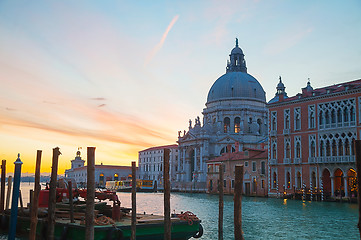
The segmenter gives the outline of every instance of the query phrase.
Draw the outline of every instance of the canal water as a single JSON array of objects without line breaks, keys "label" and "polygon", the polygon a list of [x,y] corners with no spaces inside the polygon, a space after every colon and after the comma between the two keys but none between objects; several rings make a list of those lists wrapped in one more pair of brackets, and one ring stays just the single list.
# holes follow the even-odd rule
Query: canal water
[{"label": "canal water", "polygon": [[[269,198],[243,197],[242,206],[242,215],[244,236],[246,240],[267,239],[298,239],[359,239],[359,233],[357,228],[358,214],[358,208],[357,204],[330,202],[315,202],[295,200],[288,200]],[[191,211],[201,219],[204,230],[204,236],[199,239],[210,240],[214,240],[218,239],[218,195],[179,193],[171,193],[171,211],[178,213],[187,211]],[[144,213],[163,214],[163,193],[137,193],[137,213]],[[233,239],[233,196],[224,196],[224,240]],[[117,193],[123,207],[131,207],[131,193]],[[33,184],[22,183],[21,187],[23,196],[24,206],[29,200],[29,190],[33,188]],[[0,236],[0,239],[7,239],[7,236]]]}]

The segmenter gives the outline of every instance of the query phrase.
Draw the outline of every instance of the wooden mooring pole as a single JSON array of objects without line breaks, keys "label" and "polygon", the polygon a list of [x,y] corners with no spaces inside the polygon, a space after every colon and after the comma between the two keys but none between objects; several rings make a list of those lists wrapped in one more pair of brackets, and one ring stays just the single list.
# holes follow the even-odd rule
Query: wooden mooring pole
[{"label": "wooden mooring pole", "polygon": [[170,190],[169,171],[169,158],[170,150],[168,149],[164,149],[163,164],[164,162],[164,171],[163,175],[164,179],[164,239],[167,240],[171,240],[171,225],[170,206]]},{"label": "wooden mooring pole", "polygon": [[1,171],[1,181],[0,204],[0,213],[2,213],[4,212],[5,200],[5,190],[6,166],[6,160],[2,160]]},{"label": "wooden mooring pole", "polygon": [[87,191],[86,204],[85,225],[86,229],[85,230],[85,239],[88,240],[94,240],[94,209],[95,205],[94,201],[95,195],[95,147],[88,147],[87,150]]},{"label": "wooden mooring pole", "polygon": [[242,228],[242,207],[241,203],[242,203],[243,182],[243,165],[236,165],[235,168],[235,178],[234,199],[234,232],[235,240],[244,240]]},{"label": "wooden mooring pole", "polygon": [[29,240],[35,240],[36,238],[36,230],[38,218],[37,219],[38,211],[38,206],[39,194],[41,189],[40,182],[40,174],[41,158],[42,152],[41,150],[37,150],[36,164],[35,173],[35,179],[33,196],[31,201],[30,224]]},{"label": "wooden mooring pole", "polygon": [[359,219],[357,227],[358,225],[360,236],[360,240],[361,238],[361,140],[355,140],[354,145],[354,149],[356,161],[357,180],[357,190],[358,188],[357,194],[357,198],[359,210]]},{"label": "wooden mooring pole", "polygon": [[70,179],[68,182],[69,201],[70,213],[70,222],[72,223],[76,222],[74,220],[74,212],[73,197],[72,182]]},{"label": "wooden mooring pole", "polygon": [[12,188],[12,176],[9,176],[8,179],[8,186],[7,190],[6,203],[6,208],[4,209],[9,209],[10,200],[10,196]]},{"label": "wooden mooring pole", "polygon": [[135,240],[136,238],[136,163],[134,160],[132,163],[132,192],[131,196],[132,202],[132,208],[131,225],[131,240]]},{"label": "wooden mooring pole", "polygon": [[218,229],[218,238],[219,240],[223,240],[223,214],[224,202],[223,198],[224,192],[224,177],[223,164],[220,164],[219,167],[219,182],[218,186],[219,194],[219,210]]},{"label": "wooden mooring pole", "polygon": [[51,177],[49,187],[49,194],[48,213],[48,217],[47,234],[47,238],[45,239],[52,240],[54,239],[55,217],[56,197],[57,174],[58,168],[58,160],[60,153],[61,155],[59,148],[58,147],[54,148],[53,147],[52,168]]}]

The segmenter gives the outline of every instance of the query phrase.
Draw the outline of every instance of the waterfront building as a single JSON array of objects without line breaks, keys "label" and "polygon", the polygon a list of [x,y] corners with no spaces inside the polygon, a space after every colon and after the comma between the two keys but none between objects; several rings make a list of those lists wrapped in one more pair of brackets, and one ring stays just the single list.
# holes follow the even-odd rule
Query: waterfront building
[{"label": "waterfront building", "polygon": [[[104,187],[106,185],[106,181],[111,181],[126,180],[132,174],[132,170],[131,166],[124,166],[106,165],[100,164],[102,165],[95,165],[95,182],[96,186]],[[75,179],[76,183],[81,186],[86,186],[87,180],[87,167],[84,165],[86,161],[81,158],[81,153],[78,149],[75,159],[71,160],[71,169],[65,170],[65,178],[71,178]]]},{"label": "waterfront building", "polygon": [[154,185],[158,186],[163,184],[163,178],[164,156],[164,149],[169,149],[170,151],[169,161],[170,167],[170,181],[172,182],[176,180],[176,176],[177,166],[178,156],[178,145],[174,144],[172,145],[168,145],[152,147],[138,152],[138,156],[139,154],[138,161],[138,168],[139,170],[137,175],[139,179],[148,180],[155,180]]},{"label": "waterfront building", "polygon": [[325,197],[351,197],[356,196],[356,178],[355,157],[353,147],[353,141],[361,137],[361,80],[351,81],[315,89],[313,89],[309,80],[306,87],[302,88],[302,92],[292,97],[287,96],[284,85],[280,77],[275,97],[268,102],[269,122],[269,196],[304,192],[309,195],[316,193]]},{"label": "waterfront building", "polygon": [[268,155],[268,151],[266,148],[258,149],[244,148],[240,151],[233,152],[229,151],[221,156],[207,161],[207,193],[218,193],[219,175],[219,165],[222,164],[224,171],[224,194],[234,194],[235,166],[241,164],[244,166],[243,183],[243,194],[250,196],[267,196],[268,192],[268,188],[267,171],[268,167],[267,163]]},{"label": "waterfront building", "polygon": [[229,60],[226,67],[226,73],[217,79],[210,89],[207,97],[206,108],[203,109],[203,117],[202,124],[199,117],[196,118],[194,125],[190,119],[188,131],[178,131],[179,156],[177,164],[177,181],[186,185],[188,184],[200,189],[206,189],[207,167],[207,161],[220,156],[227,151],[227,145],[232,144],[229,151],[236,152],[236,147],[234,143],[238,142],[241,149],[246,147],[254,149],[260,148],[260,143],[267,141],[267,119],[266,100],[265,93],[260,83],[251,75],[247,71],[246,63],[242,49],[238,45],[238,39],[236,39],[236,46],[232,49]]}]

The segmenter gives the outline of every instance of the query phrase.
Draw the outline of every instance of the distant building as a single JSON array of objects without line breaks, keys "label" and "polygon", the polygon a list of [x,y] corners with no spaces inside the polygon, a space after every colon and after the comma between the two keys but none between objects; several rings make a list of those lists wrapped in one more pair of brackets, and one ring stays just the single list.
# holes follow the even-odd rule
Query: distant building
[{"label": "distant building", "polygon": [[309,81],[301,93],[291,97],[287,96],[284,85],[280,77],[275,97],[268,102],[269,123],[269,195],[292,194],[305,190],[307,194],[323,193],[324,197],[338,197],[342,196],[353,197],[356,193],[356,178],[355,157],[353,147],[353,140],[360,139],[361,131],[361,80],[347,82],[316,89],[312,88]]},{"label": "distant building", "polygon": [[158,185],[163,183],[163,178],[164,156],[164,149],[170,149],[170,156],[169,160],[170,164],[170,180],[171,182],[176,180],[176,176],[178,157],[178,145],[174,144],[173,145],[169,145],[153,147],[140,151],[139,150],[138,167],[139,170],[137,175],[139,179],[148,180],[155,180]]},{"label": "distant building", "polygon": [[230,152],[225,153],[221,156],[207,161],[207,193],[218,193],[219,173],[219,165],[223,163],[224,171],[224,194],[234,194],[235,166],[241,164],[244,166],[243,193],[248,196],[267,196],[268,192],[268,183],[267,172],[268,168],[267,163],[268,152],[267,149],[258,149],[244,148],[242,151]]},{"label": "distant building", "polygon": [[191,185],[199,189],[206,189],[207,167],[207,161],[220,156],[227,151],[227,145],[231,144],[233,146],[228,150],[232,152],[236,151],[235,142],[239,142],[241,148],[259,148],[261,143],[267,142],[267,114],[265,93],[260,83],[251,75],[247,73],[246,63],[242,49],[238,45],[238,39],[236,39],[236,46],[232,49],[229,60],[226,67],[226,73],[217,79],[209,90],[205,109],[203,109],[203,122],[197,117],[193,126],[190,119],[188,131],[178,131],[179,156],[177,170],[177,180],[184,185]]},{"label": "distant building", "polygon": [[[131,176],[132,172],[131,166],[118,166],[106,165],[100,164],[102,165],[95,165],[95,182],[97,186],[105,186],[106,182],[107,181],[120,180],[124,180]],[[71,160],[71,169],[65,170],[65,177],[74,178],[78,184],[82,186],[86,186],[87,180],[87,168],[88,167],[84,166],[85,162],[81,157],[81,152],[77,151],[75,159]]]}]

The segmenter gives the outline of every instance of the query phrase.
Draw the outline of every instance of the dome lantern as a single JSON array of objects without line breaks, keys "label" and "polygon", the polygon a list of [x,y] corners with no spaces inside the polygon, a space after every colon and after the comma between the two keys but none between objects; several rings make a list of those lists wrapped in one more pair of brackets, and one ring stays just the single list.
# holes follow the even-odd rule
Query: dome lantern
[{"label": "dome lantern", "polygon": [[242,72],[247,73],[246,61],[245,61],[243,52],[241,48],[239,48],[238,42],[238,38],[236,38],[236,45],[232,50],[230,55],[230,60],[227,62],[226,73],[231,72]]}]

